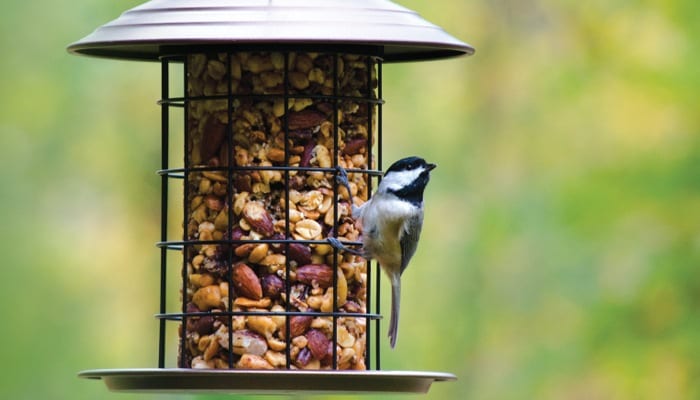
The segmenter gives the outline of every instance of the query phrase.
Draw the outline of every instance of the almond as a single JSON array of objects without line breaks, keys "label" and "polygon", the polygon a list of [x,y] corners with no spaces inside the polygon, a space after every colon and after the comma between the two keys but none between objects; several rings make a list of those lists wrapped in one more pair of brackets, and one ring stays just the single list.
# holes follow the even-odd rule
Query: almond
[{"label": "almond", "polygon": [[224,208],[224,204],[222,200],[216,196],[211,194],[204,196],[204,202],[207,208],[216,212],[220,211]]},{"label": "almond", "polygon": [[322,288],[327,288],[333,285],[333,270],[328,265],[322,264],[308,264],[301,267],[297,268],[296,272],[298,281],[312,286],[318,286]]},{"label": "almond", "polygon": [[245,264],[241,263],[236,265],[232,268],[232,279],[237,295],[256,300],[260,300],[262,297],[262,289],[260,281],[254,271],[248,266]]},{"label": "almond", "polygon": [[314,358],[320,360],[324,359],[328,352],[330,342],[326,335],[320,331],[315,329],[312,329],[307,332],[306,337],[308,342],[307,346],[311,352]]},{"label": "almond", "polygon": [[212,116],[208,118],[203,127],[203,133],[200,152],[202,160],[207,161],[215,155],[217,154],[226,135],[226,125],[219,122],[217,118]]},{"label": "almond", "polygon": [[268,160],[276,162],[284,162],[285,158],[285,154],[283,149],[278,148],[274,147],[272,147],[268,149],[267,156]]},{"label": "almond", "polygon": [[291,112],[288,117],[288,129],[293,130],[312,128],[318,126],[322,121],[326,120],[326,116],[322,113],[314,110],[307,109],[297,112]]},{"label": "almond", "polygon": [[312,254],[310,248],[306,245],[299,243],[290,243],[288,253],[289,259],[295,261],[299,265],[304,265],[310,263]]},{"label": "almond", "polygon": [[233,185],[235,189],[239,192],[250,192],[252,189],[252,183],[250,174],[235,174],[233,178]]},{"label": "almond", "polygon": [[313,149],[316,145],[311,141],[305,144],[300,161],[300,166],[303,167],[308,167],[310,166],[310,162],[313,156]]},{"label": "almond", "polygon": [[214,332],[214,318],[210,316],[206,316],[198,318],[195,317],[187,319],[188,331],[193,331],[198,333],[203,336],[204,335],[208,335]]},{"label": "almond", "polygon": [[270,297],[272,299],[278,299],[285,289],[285,282],[280,278],[277,275],[271,274],[264,276],[262,280],[262,285],[263,293],[266,297]]},{"label": "almond", "polygon": [[245,243],[240,245],[235,248],[234,253],[237,257],[246,258],[247,258],[255,247],[256,245],[253,243]]},{"label": "almond", "polygon": [[274,227],[272,219],[261,202],[257,201],[250,201],[243,206],[242,214],[245,219],[255,231],[266,237],[268,237],[274,234]]},{"label": "almond", "polygon": [[345,311],[349,313],[360,313],[364,312],[364,310],[358,303],[354,301],[349,300],[342,306]]},{"label": "almond", "polygon": [[367,138],[360,136],[352,138],[345,142],[345,145],[342,150],[342,154],[349,155],[353,155],[361,152],[362,149],[366,147],[367,143]]},{"label": "almond", "polygon": [[[294,338],[303,335],[309,328],[313,319],[313,317],[306,315],[301,315],[299,316],[294,316],[290,317],[290,327],[291,337]],[[282,337],[286,337],[286,324],[281,326],[280,332]]]}]

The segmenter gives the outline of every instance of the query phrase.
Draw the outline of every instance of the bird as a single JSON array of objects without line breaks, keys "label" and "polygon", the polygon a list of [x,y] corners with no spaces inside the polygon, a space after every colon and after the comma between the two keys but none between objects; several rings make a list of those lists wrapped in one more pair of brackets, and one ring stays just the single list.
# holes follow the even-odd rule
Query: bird
[{"label": "bird", "polygon": [[[355,254],[367,259],[375,259],[390,279],[392,291],[391,314],[388,333],[391,349],[395,348],[397,340],[401,290],[401,277],[417,248],[422,228],[424,216],[423,194],[430,178],[430,172],[438,166],[418,156],[409,156],[394,162],[385,172],[375,192],[370,199],[360,206],[352,205],[352,214],[355,219],[360,221],[362,226],[362,248],[358,250],[346,248],[336,237],[327,237],[329,243],[335,248]],[[337,182],[343,185],[351,196],[347,173],[342,167],[336,167],[337,171],[336,178]]]}]

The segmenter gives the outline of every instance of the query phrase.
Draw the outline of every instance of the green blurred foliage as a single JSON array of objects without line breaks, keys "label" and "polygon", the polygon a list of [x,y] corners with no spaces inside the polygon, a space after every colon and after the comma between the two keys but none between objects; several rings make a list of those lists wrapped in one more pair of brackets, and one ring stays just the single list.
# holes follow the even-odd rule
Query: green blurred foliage
[{"label": "green blurred foliage", "polygon": [[[434,62],[388,65],[384,67],[384,161],[415,153],[440,164],[428,189],[424,236],[405,278],[400,340],[395,351],[382,344],[382,369],[445,371],[457,374],[458,382],[434,384],[428,396],[399,396],[395,398],[468,399],[686,399],[700,398],[700,117],[700,4],[696,0],[490,1],[398,1],[478,49],[474,57]],[[141,1],[7,1],[0,17],[0,186],[0,238],[4,263],[0,307],[4,320],[0,338],[0,398],[145,398],[149,396],[109,393],[101,383],[77,379],[76,373],[82,369],[149,367],[156,365],[158,265],[159,205],[159,108],[159,65],[68,56],[64,47]]]}]

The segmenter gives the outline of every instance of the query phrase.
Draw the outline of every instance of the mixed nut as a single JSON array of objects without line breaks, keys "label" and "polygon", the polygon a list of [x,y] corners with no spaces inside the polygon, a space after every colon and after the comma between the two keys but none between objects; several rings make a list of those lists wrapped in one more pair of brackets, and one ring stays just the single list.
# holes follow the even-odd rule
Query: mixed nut
[{"label": "mixed nut", "polygon": [[[182,342],[179,365],[187,368],[298,369],[365,369],[367,318],[355,315],[367,312],[367,265],[365,259],[333,249],[324,239],[332,235],[349,242],[358,242],[362,229],[353,221],[351,201],[358,205],[367,200],[371,152],[376,121],[376,81],[375,62],[371,57],[342,54],[259,52],[188,55],[186,62],[187,83],[186,122],[186,244],[184,252],[186,263],[185,313],[196,313],[186,317],[180,331]],[[349,170],[351,195],[334,181],[336,164]]]}]

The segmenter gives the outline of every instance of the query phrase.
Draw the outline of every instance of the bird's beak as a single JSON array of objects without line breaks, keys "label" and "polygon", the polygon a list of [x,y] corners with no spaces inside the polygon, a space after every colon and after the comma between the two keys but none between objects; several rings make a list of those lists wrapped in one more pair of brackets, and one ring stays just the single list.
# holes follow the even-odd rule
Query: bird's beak
[{"label": "bird's beak", "polygon": [[432,163],[428,163],[427,166],[428,171],[430,171],[436,168],[437,166],[436,164]]}]

